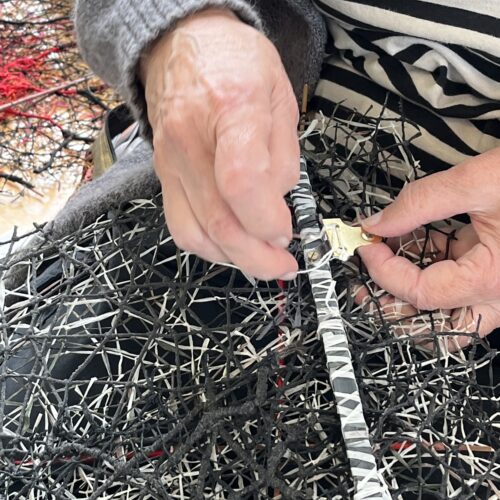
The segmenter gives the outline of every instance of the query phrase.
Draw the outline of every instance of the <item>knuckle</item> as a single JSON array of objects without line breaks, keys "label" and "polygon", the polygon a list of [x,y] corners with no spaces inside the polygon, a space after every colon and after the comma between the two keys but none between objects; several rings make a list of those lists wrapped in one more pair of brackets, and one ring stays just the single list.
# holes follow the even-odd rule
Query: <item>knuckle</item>
[{"label": "knuckle", "polygon": [[440,308],[439,300],[433,294],[431,295],[428,290],[418,289],[414,294],[410,302],[414,307],[420,311],[432,311]]},{"label": "knuckle", "polygon": [[476,289],[478,283],[487,288],[488,291],[491,298],[496,299],[500,298],[500,261],[494,248],[497,248],[496,242],[494,243],[486,243],[480,242],[475,247],[476,254],[475,259],[470,259],[469,264],[472,268],[469,274],[477,276],[476,285]]},{"label": "knuckle", "polygon": [[[478,254],[476,258],[467,259],[461,260],[458,270],[456,282],[465,297],[473,295],[489,296],[495,299],[496,291],[500,292],[500,279],[498,276],[498,267],[495,261],[496,260],[487,247],[481,245],[477,248]],[[478,296],[478,301],[482,300]]]}]

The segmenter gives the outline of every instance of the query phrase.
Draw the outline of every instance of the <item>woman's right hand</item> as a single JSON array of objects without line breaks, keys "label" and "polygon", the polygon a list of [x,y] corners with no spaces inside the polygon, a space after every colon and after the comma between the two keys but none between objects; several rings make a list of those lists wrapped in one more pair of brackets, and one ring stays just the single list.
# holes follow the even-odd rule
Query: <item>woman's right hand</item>
[{"label": "woman's right hand", "polygon": [[141,63],[141,76],[145,86],[149,120],[153,129],[154,165],[162,186],[167,224],[176,244],[181,248],[212,262],[232,262],[244,272],[260,279],[292,279],[297,271],[297,263],[287,250],[292,234],[291,215],[283,196],[295,186],[299,178],[299,148],[297,136],[298,108],[292,88],[276,48],[264,35],[241,21],[230,11],[213,9],[198,13],[184,20],[156,43]]}]

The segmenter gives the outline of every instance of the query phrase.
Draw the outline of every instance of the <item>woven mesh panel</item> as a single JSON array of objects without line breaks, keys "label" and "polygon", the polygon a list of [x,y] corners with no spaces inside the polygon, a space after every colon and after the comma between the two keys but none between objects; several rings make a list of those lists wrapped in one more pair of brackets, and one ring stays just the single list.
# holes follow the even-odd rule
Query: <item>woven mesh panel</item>
[{"label": "woven mesh panel", "polygon": [[[318,338],[316,312],[307,273],[288,285],[274,282],[251,284],[238,270],[205,263],[176,249],[165,229],[160,196],[152,201],[138,200],[101,216],[94,224],[54,242],[48,231],[20,263],[11,255],[1,269],[5,277],[22,270],[24,283],[2,291],[0,389],[0,496],[7,498],[127,498],[350,498],[353,487],[322,345]],[[447,347],[450,334],[446,312],[419,312],[411,318],[382,316],[381,295],[358,261],[331,263],[377,465],[394,498],[493,498],[499,493],[499,409],[497,352],[486,340],[467,333],[469,348],[452,353]],[[385,121],[344,115],[321,123],[329,129],[311,137],[304,151],[321,215],[349,219],[383,205],[396,195],[404,182],[390,174],[397,165],[409,178],[414,167],[406,140],[385,130]],[[422,233],[405,255],[425,265],[429,263],[431,227]],[[363,282],[371,292],[370,299],[359,306],[351,297]],[[303,266],[299,241],[293,241],[292,249]]]}]

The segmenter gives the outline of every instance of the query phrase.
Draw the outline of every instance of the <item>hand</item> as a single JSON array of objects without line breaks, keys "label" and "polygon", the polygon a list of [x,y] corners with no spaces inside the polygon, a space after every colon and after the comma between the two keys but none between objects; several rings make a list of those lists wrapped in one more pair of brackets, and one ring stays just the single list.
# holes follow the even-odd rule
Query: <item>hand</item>
[{"label": "hand", "polygon": [[[420,310],[451,309],[452,327],[456,327],[458,320],[470,332],[477,332],[483,337],[500,325],[500,191],[500,147],[466,161],[447,171],[435,174],[407,185],[392,204],[374,217],[361,221],[366,231],[389,238],[388,243],[361,248],[359,252],[372,279],[388,293]],[[406,235],[423,225],[467,212],[472,222],[458,231],[447,250],[448,236],[436,231],[430,233],[438,253],[436,262],[422,269],[405,258],[394,254],[395,237]],[[468,307],[466,316],[459,311],[462,307]],[[465,338],[460,341],[462,346],[467,342]],[[416,310],[410,307],[410,314]]]},{"label": "hand", "polygon": [[176,244],[181,248],[214,262],[232,262],[246,273],[261,279],[293,279],[299,267],[287,250],[292,234],[291,215],[283,196],[298,183],[300,154],[297,136],[298,108],[293,91],[277,51],[271,42],[256,30],[242,22],[228,10],[206,10],[181,22],[176,29],[157,42],[141,66],[141,76],[145,85],[148,115],[154,134],[154,165],[162,186],[167,224]]}]

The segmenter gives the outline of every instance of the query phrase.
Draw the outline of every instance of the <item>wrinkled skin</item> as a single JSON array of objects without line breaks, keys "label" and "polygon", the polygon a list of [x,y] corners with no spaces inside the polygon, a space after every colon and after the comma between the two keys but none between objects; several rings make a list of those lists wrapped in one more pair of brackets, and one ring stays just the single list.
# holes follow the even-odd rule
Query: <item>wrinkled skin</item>
[{"label": "wrinkled skin", "polygon": [[296,261],[287,250],[292,234],[291,215],[283,197],[299,180],[299,148],[297,136],[298,106],[290,83],[276,48],[264,35],[239,20],[229,11],[207,10],[183,21],[171,32],[157,42],[142,64],[142,78],[145,85],[148,115],[154,133],[154,165],[162,186],[167,224],[177,246],[210,261],[232,263],[249,275],[262,279],[293,279],[298,269]]},{"label": "wrinkled skin", "polygon": [[[500,182],[500,147],[466,161],[444,172],[434,174],[405,186],[398,198],[374,219],[366,219],[363,223],[364,228],[372,233],[389,238],[388,242],[362,248],[359,252],[372,279],[393,297],[387,296],[383,302],[388,313],[394,312],[394,297],[407,304],[399,311],[410,317],[418,310],[431,310],[442,309],[451,316],[450,330],[476,331],[484,337],[500,325],[500,197],[498,189]],[[398,237],[408,238],[409,233],[423,225],[448,218],[461,213],[468,213],[472,222],[457,232],[446,256],[447,236],[436,232],[431,235],[438,254],[434,263],[424,269],[393,253],[397,246]],[[462,348],[468,341],[466,336],[458,340]],[[363,298],[363,292],[357,299]]]}]

